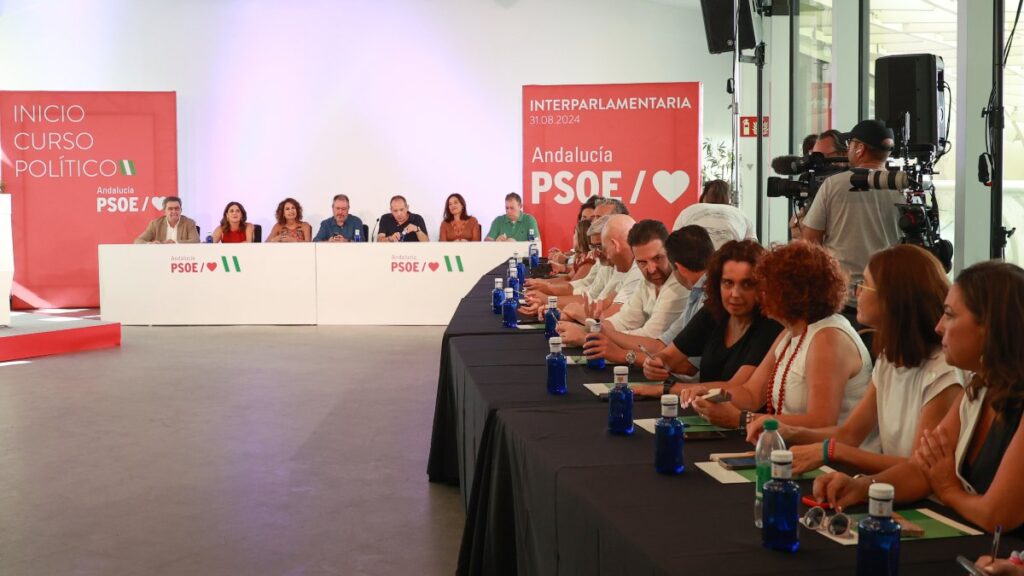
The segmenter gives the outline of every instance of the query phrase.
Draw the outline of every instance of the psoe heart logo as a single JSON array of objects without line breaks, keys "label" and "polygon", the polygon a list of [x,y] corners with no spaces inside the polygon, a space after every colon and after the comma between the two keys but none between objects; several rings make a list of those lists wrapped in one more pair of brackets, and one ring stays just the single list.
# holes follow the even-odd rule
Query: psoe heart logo
[{"label": "psoe heart logo", "polygon": [[[391,257],[390,270],[393,273],[415,273],[436,272],[440,270],[447,272],[464,272],[464,268],[460,255],[453,256],[447,255],[443,256],[443,261],[420,261],[418,257],[413,255],[394,255]],[[442,262],[444,267],[442,270]]]},{"label": "psoe heart logo", "polygon": [[189,274],[214,273],[220,270],[226,273],[242,273],[242,268],[240,262],[237,256],[225,256],[220,257],[219,261],[216,260],[203,262],[197,261],[194,256],[178,257],[172,257],[170,264],[170,273],[175,274]]}]

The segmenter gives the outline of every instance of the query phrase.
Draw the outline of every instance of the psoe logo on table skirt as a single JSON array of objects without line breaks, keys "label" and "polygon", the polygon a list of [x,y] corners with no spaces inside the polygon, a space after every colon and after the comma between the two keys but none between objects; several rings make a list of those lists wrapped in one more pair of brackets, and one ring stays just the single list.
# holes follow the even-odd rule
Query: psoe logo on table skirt
[{"label": "psoe logo on table skirt", "polygon": [[443,270],[447,272],[464,272],[464,268],[460,255],[453,256],[445,255],[442,261],[430,261],[420,262],[417,256],[407,255],[391,255],[390,271],[394,273],[409,273],[436,272],[441,269],[443,263]]},{"label": "psoe logo on table skirt", "polygon": [[188,257],[188,259],[177,257],[172,257],[170,264],[170,272],[173,274],[193,274],[209,272],[214,273],[219,269],[226,273],[239,273],[243,271],[237,256],[221,256],[219,260],[205,261],[207,262],[196,261],[194,257]]}]

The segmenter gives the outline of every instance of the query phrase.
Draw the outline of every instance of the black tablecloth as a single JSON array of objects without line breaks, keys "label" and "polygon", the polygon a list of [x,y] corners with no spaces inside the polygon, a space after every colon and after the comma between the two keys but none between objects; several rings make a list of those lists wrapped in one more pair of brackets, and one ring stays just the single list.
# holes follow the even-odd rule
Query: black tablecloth
[{"label": "black tablecloth", "polygon": [[[666,477],[653,472],[653,436],[639,429],[629,438],[607,434],[607,403],[598,402],[582,383],[611,380],[611,367],[599,372],[580,366],[569,366],[569,395],[548,396],[545,386],[545,340],[540,333],[502,329],[498,318],[488,312],[486,294],[493,286],[493,277],[485,277],[463,302],[445,336],[429,467],[431,481],[459,482],[467,502],[467,515],[459,561],[460,574],[853,574],[856,546],[842,546],[804,530],[800,551],[791,555],[767,551],[760,546],[760,531],[754,527],[752,484],[722,485],[693,465],[712,453],[752,449],[737,433],[724,440],[688,442],[685,447],[687,470],[682,476]],[[972,558],[988,551],[990,535],[903,543],[901,574],[961,574],[953,559],[960,553]],[[635,417],[657,417],[658,402],[636,402]],[[1024,543],[1007,537],[1002,550],[1024,547]],[[631,381],[643,378],[633,370]]]}]

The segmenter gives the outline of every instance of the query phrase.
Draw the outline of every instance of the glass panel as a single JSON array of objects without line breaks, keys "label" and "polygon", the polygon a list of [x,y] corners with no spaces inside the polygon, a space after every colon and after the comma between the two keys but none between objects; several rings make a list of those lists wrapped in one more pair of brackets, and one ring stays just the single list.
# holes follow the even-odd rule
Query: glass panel
[{"label": "glass panel", "polygon": [[[1004,98],[1005,119],[1003,139],[1004,160],[1003,165],[1004,195],[1003,210],[1003,223],[1008,228],[1020,228],[1008,241],[1005,255],[1007,261],[1024,266],[1024,15],[1022,15],[1009,55],[1004,75]],[[1007,2],[1005,19],[1006,39],[1009,39],[1017,8],[1017,2]]]},{"label": "glass panel", "polygon": [[799,0],[799,10],[796,24],[797,40],[794,44],[794,70],[792,127],[796,154],[801,153],[800,144],[805,136],[820,133],[831,128],[831,98],[832,0]]}]

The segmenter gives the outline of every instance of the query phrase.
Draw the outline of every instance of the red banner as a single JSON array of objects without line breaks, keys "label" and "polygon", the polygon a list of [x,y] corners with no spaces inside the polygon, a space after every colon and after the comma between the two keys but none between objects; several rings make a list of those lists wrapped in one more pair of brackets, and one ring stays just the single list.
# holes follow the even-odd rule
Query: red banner
[{"label": "red banner", "polygon": [[670,228],[680,211],[697,200],[701,186],[701,84],[697,82],[648,84],[546,86],[523,86],[523,174],[524,210],[537,218],[545,246],[570,248],[579,205],[594,194],[622,199],[635,219],[659,219]]},{"label": "red banner", "polygon": [[99,305],[98,268],[98,244],[131,242],[144,228],[148,221],[160,215],[163,197],[177,195],[176,95],[172,92],[0,92],[0,181],[12,195],[15,266],[14,306],[20,308],[55,307],[95,307]]}]

